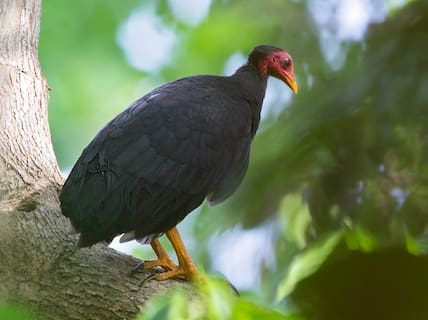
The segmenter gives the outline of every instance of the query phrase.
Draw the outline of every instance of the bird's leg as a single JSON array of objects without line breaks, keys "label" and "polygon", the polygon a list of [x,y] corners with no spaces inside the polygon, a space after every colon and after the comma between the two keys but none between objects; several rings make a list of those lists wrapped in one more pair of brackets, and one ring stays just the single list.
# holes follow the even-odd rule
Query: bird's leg
[{"label": "bird's leg", "polygon": [[163,267],[166,271],[158,274],[154,277],[159,281],[161,281],[177,277],[187,279],[197,278],[197,270],[190,256],[185,247],[176,227],[175,227],[166,232],[166,235],[171,243],[176,253],[179,265],[176,266],[163,247],[157,238],[150,243],[158,258],[157,260],[143,262],[133,269],[133,273],[138,272],[141,268],[148,269],[159,266]]},{"label": "bird's leg", "polygon": [[158,239],[155,239],[150,243],[157,257],[157,260],[143,261],[137,264],[130,272],[130,276],[132,276],[140,271],[140,270],[145,269],[145,270],[154,268],[155,267],[161,267],[168,271],[176,269],[177,267],[167,253]]},{"label": "bird's leg", "polygon": [[174,249],[176,253],[179,265],[175,268],[157,275],[156,279],[160,281],[178,277],[187,279],[191,279],[197,277],[197,270],[189,254],[186,249],[182,240],[176,227],[175,227],[166,232],[166,234]]},{"label": "bird's leg", "polygon": [[173,270],[177,268],[177,267],[173,261],[169,256],[167,252],[162,245],[158,239],[154,239],[150,244],[152,247],[154,251],[157,256],[157,260],[147,261],[144,262],[144,269],[150,269],[154,267],[160,266],[164,268],[166,270]]}]

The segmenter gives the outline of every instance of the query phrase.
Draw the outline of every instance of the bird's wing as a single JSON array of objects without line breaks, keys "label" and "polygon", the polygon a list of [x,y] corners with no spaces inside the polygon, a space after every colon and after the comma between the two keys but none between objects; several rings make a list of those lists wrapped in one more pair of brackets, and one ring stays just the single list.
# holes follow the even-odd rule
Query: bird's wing
[{"label": "bird's wing", "polygon": [[201,124],[203,116],[199,115],[191,108],[177,108],[176,103],[156,97],[137,103],[124,114],[113,121],[108,131],[108,135],[98,153],[102,162],[115,167],[119,167],[127,173],[142,179],[147,183],[186,191],[191,194],[205,192],[214,179],[216,172],[217,164],[220,160],[223,150],[219,149],[219,143],[223,138],[224,132],[217,134],[212,132]]},{"label": "bird's wing", "polygon": [[190,86],[187,93],[194,99],[188,98],[184,95],[177,95],[175,91],[168,92],[168,85],[137,101],[128,109],[115,119],[100,134],[103,141],[98,151],[100,162],[120,168],[126,172],[152,184],[185,191],[191,194],[202,193],[211,193],[216,202],[222,201],[234,191],[242,179],[247,168],[251,141],[251,120],[243,110],[230,108],[231,101],[222,101],[221,95],[217,94],[217,104],[208,103],[209,91],[202,94],[192,94],[191,90],[199,90],[194,86]]},{"label": "bird's wing", "polygon": [[230,171],[211,192],[207,195],[207,199],[210,205],[213,206],[222,202],[232,195],[238,187],[242,181],[248,168],[249,160],[249,145],[248,147],[248,151],[243,153],[242,160],[236,163],[235,165]]},{"label": "bird's wing", "polygon": [[[235,167],[239,155],[234,138],[230,133],[233,128],[233,118],[228,122],[217,118],[224,114],[224,110],[200,110],[198,106],[204,103],[198,101],[189,106],[183,105],[186,99],[182,101],[170,95],[165,97],[165,91],[155,90],[151,94],[140,99],[110,122],[85,149],[72,171],[64,186],[61,196],[61,201],[64,215],[69,216],[77,229],[102,227],[112,233],[124,232],[127,225],[135,224],[136,217],[123,217],[125,212],[138,212],[135,206],[159,218],[162,212],[173,211],[172,205],[182,210],[180,220],[191,210],[200,204],[209,192],[216,196],[211,199],[218,201],[228,196],[233,190],[226,186],[228,181],[237,181],[226,177],[231,175],[231,168]],[[245,170],[237,175],[240,181]],[[143,201],[151,197],[157,201]],[[118,225],[119,219],[124,226]],[[175,225],[178,221],[169,222]],[[139,211],[140,217],[145,215]]]}]

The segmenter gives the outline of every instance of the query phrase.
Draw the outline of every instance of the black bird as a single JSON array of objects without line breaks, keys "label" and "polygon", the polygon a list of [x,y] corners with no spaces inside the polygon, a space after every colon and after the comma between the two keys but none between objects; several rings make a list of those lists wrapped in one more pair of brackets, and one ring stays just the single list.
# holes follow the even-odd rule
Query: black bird
[{"label": "black bird", "polygon": [[[174,277],[191,278],[198,273],[175,227],[182,219],[206,199],[212,204],[216,204],[228,198],[240,184],[247,170],[251,143],[258,127],[268,76],[272,76],[283,80],[293,91],[297,92],[291,55],[279,48],[262,44],[253,49],[246,64],[242,66],[231,76],[200,75],[183,78],[163,85],[142,97],[108,123],[95,137],[85,149],[72,170],[61,191],[60,198],[63,215],[69,218],[75,231],[80,234],[79,247],[87,247],[101,241],[111,242],[114,237],[123,233],[122,242],[134,239],[151,244],[159,259],[145,263],[144,268],[161,266],[167,270],[157,276],[158,281]],[[166,233],[177,255],[179,266],[174,264],[157,239]]]}]

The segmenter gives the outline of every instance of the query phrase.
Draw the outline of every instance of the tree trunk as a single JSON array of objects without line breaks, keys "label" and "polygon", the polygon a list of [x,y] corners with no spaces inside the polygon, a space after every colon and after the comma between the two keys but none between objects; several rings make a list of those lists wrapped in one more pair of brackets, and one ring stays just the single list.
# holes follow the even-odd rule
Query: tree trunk
[{"label": "tree trunk", "polygon": [[89,249],[76,249],[76,239],[64,233],[67,222],[60,212],[58,194],[62,181],[51,143],[47,114],[48,88],[40,69],[37,55],[41,5],[41,0],[0,0],[0,262],[0,300],[13,300],[24,304],[45,319],[132,319],[146,299],[163,288],[173,285],[175,281],[162,282],[150,281],[140,288],[144,273],[132,278],[127,275],[137,261],[131,257],[120,254],[104,245],[98,244]]}]

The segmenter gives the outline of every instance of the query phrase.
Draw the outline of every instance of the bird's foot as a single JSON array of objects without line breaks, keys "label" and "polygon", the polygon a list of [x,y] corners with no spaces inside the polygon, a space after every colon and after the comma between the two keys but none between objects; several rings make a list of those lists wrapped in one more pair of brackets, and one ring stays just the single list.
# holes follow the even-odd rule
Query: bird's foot
[{"label": "bird's foot", "polygon": [[196,269],[193,265],[191,266],[186,266],[188,265],[182,266],[181,265],[177,267],[168,271],[163,272],[156,274],[155,279],[159,281],[170,280],[168,279],[177,278],[188,280],[194,279],[198,277],[198,274]]},{"label": "bird's foot", "polygon": [[173,261],[167,257],[166,258],[154,260],[145,261],[144,264],[143,268],[146,270],[151,269],[157,267],[161,267],[167,271],[173,270],[177,268],[177,267]]},{"label": "bird's foot", "polygon": [[176,227],[175,227],[166,232],[166,234],[176,252],[179,265],[177,266],[169,256],[157,238],[150,243],[158,258],[157,260],[143,262],[134,267],[130,274],[132,275],[138,272],[142,269],[146,270],[161,267],[164,271],[150,276],[143,282],[153,279],[157,279],[158,281],[162,281],[174,278],[179,278],[189,280],[198,279],[198,275],[197,270],[183,243]]},{"label": "bird's foot", "polygon": [[134,267],[131,271],[130,275],[132,276],[137,273],[141,271],[142,269],[147,270],[152,270],[160,267],[165,271],[160,271],[158,270],[142,282],[145,282],[154,279],[162,281],[174,278],[178,278],[187,280],[194,279],[198,277],[197,269],[195,268],[193,264],[189,266],[190,265],[176,266],[171,260],[167,261],[163,260],[154,260],[150,261],[145,261],[140,263]]},{"label": "bird's foot", "polygon": [[131,276],[141,271],[142,270],[147,270],[156,268],[160,267],[164,269],[167,272],[178,268],[172,260],[168,258],[167,259],[163,258],[164,259],[151,260],[147,261],[143,261],[139,263],[131,270],[130,275]]},{"label": "bird's foot", "polygon": [[[174,249],[176,253],[179,265],[172,268],[162,273],[157,274],[155,278],[159,281],[162,281],[174,278],[179,278],[187,280],[194,280],[198,278],[197,270],[190,256],[187,251],[181,238],[176,227],[175,227],[166,232],[166,234]],[[158,254],[158,257],[162,256]]]}]

